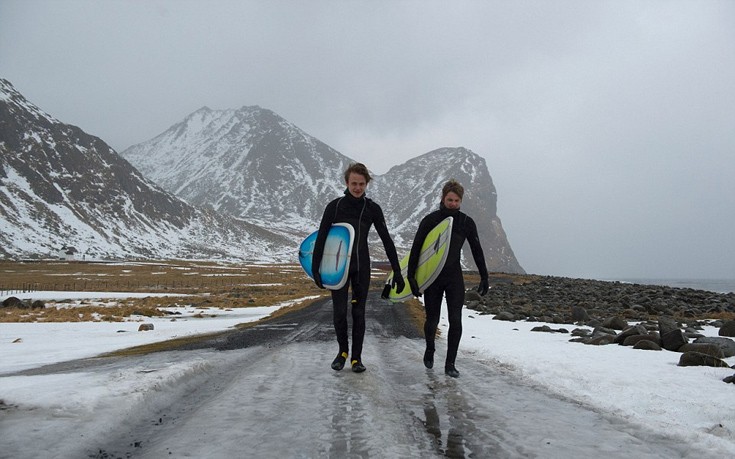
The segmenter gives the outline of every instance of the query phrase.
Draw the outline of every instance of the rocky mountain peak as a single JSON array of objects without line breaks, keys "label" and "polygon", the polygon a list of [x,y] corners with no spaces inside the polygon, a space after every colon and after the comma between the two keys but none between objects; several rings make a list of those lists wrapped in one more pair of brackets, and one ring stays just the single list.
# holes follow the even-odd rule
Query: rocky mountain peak
[{"label": "rocky mountain peak", "polygon": [[200,110],[150,141],[133,146],[121,153],[152,180],[193,204],[203,206],[257,223],[268,224],[273,221],[285,221],[293,229],[305,229],[305,222],[318,218],[315,208],[342,188],[338,178],[350,160],[271,111],[257,106],[246,106],[236,110],[214,110],[204,113]]},{"label": "rocky mountain peak", "polygon": [[86,133],[77,127],[65,124],[46,114],[16,91],[9,82],[0,82],[0,200],[0,254],[7,256],[46,256],[69,244],[92,257],[108,257],[144,256],[148,257],[185,256],[194,252],[223,256],[222,244],[204,242],[210,237],[215,241],[261,239],[262,247],[248,249],[235,246],[232,255],[262,256],[262,248],[270,245],[275,253],[283,253],[286,249],[275,249],[288,244],[286,240],[267,231],[232,218],[196,209],[177,197],[164,191],[148,180],[102,140]]},{"label": "rocky mountain peak", "polygon": [[[445,147],[431,151],[392,168],[383,176],[378,177],[371,192],[384,208],[390,209],[386,216],[389,226],[395,231],[396,245],[409,247],[421,218],[430,212],[439,208],[442,187],[449,179],[456,179],[465,189],[461,209],[475,220],[485,253],[488,269],[496,271],[523,272],[511,249],[497,213],[497,193],[484,158],[464,147]],[[474,267],[469,247],[465,246],[464,261],[468,267]]]}]

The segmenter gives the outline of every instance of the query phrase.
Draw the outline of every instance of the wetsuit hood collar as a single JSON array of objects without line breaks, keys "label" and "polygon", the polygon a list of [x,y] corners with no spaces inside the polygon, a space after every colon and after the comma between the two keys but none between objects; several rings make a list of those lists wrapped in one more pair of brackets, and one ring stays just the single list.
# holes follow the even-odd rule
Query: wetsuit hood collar
[{"label": "wetsuit hood collar", "polygon": [[453,216],[453,217],[458,215],[460,211],[460,209],[449,209],[445,206],[443,202],[440,202],[440,212],[443,217]]},{"label": "wetsuit hood collar", "polygon": [[359,198],[355,198],[350,192],[348,188],[346,188],[344,192],[345,195],[347,199],[353,202],[359,202],[362,200],[366,197],[366,193],[362,193],[364,194]]}]

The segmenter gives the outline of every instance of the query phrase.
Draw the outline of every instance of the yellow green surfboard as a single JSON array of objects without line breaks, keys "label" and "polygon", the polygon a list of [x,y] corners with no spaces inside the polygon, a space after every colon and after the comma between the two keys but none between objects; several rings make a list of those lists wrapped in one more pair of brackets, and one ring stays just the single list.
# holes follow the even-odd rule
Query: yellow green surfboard
[{"label": "yellow green surfboard", "polygon": [[[416,273],[416,279],[420,292],[423,293],[427,287],[431,285],[444,267],[447,257],[450,243],[453,218],[448,217],[443,220],[427,234],[426,238],[422,246],[417,268]],[[393,302],[401,302],[413,296],[407,278],[407,271],[410,254],[409,252],[400,262],[401,272],[405,280],[405,287],[400,293],[396,292],[396,287],[392,287],[387,298]],[[385,283],[391,285],[393,278],[393,273],[391,273]]]}]

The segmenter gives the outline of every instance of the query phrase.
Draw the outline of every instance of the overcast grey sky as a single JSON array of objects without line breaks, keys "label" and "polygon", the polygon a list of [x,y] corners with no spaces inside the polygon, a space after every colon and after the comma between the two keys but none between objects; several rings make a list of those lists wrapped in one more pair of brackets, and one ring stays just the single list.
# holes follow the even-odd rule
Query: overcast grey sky
[{"label": "overcast grey sky", "polygon": [[347,156],[363,162],[377,173],[441,146],[464,146],[485,158],[498,191],[498,213],[519,262],[530,273],[599,278],[650,277],[735,278],[735,1],[401,1],[163,1],[0,0],[0,75],[47,113],[102,138],[119,151],[153,137],[204,105],[217,110],[255,104],[270,109]]}]

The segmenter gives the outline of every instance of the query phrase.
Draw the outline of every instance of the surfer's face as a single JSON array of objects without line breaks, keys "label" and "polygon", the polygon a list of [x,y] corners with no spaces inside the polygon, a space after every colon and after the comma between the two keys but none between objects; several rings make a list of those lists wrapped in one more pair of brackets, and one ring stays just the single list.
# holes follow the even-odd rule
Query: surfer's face
[{"label": "surfer's face", "polygon": [[353,197],[358,198],[362,197],[365,191],[367,184],[365,177],[363,175],[355,173],[350,173],[349,178],[347,182],[347,186],[350,193]]},{"label": "surfer's face", "polygon": [[456,193],[452,192],[448,192],[446,196],[444,197],[443,202],[444,206],[448,209],[453,210],[459,209],[461,204],[462,200]]}]

